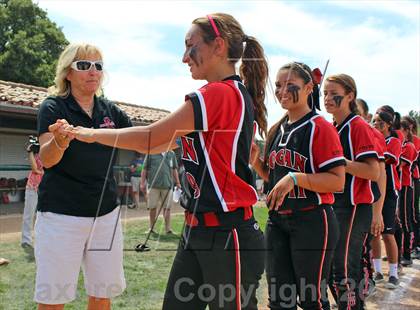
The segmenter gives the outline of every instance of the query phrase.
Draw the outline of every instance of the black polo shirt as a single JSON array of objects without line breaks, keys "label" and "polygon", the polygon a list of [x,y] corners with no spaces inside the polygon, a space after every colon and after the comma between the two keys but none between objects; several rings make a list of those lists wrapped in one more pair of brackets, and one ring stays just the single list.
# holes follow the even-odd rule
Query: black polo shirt
[{"label": "black polo shirt", "polygon": [[[113,168],[117,155],[117,150],[110,147],[95,143],[89,144],[73,140],[65,151],[59,163],[46,170],[39,187],[38,206],[38,211],[56,213],[75,216],[90,217],[96,216],[97,212],[99,216],[109,213],[117,206],[117,189],[113,174]],[[66,119],[72,126],[81,126],[93,128],[120,128],[133,126],[127,115],[113,103],[103,98],[95,97],[92,119],[82,110],[71,94],[67,97],[47,97],[41,105],[38,114],[38,135],[48,132],[48,126],[55,123],[57,119]]]}]

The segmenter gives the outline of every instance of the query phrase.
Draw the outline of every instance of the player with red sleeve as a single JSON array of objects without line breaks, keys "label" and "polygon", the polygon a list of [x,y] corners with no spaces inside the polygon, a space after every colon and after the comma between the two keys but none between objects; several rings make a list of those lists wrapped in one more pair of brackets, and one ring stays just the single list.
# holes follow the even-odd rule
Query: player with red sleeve
[{"label": "player with red sleeve", "polygon": [[[400,187],[400,182],[396,167],[399,161],[401,153],[401,143],[396,133],[393,129],[393,115],[383,111],[375,114],[373,121],[375,127],[386,139],[385,163],[386,175],[386,192],[384,196],[384,202],[382,212],[384,224],[384,229],[382,233],[382,238],[384,242],[388,260],[389,268],[389,277],[385,287],[392,289],[396,288],[399,284],[398,275],[398,249],[394,234],[396,229],[396,213],[398,194]],[[382,272],[381,245],[380,236],[375,236],[372,242],[373,258],[375,273],[374,282],[379,283],[385,279]]]},{"label": "player with red sleeve", "polygon": [[371,126],[372,133],[374,137],[375,147],[378,155],[380,175],[376,182],[372,181],[371,186],[375,197],[372,206],[372,219],[370,231],[365,237],[362,250],[361,270],[363,282],[363,294],[364,298],[368,297],[371,293],[374,287],[375,283],[373,279],[372,254],[372,241],[375,237],[379,237],[384,229],[384,225],[382,213],[386,191],[386,174],[384,153],[386,152],[386,144],[384,136],[375,128]]},{"label": "player with red sleeve", "polygon": [[360,116],[356,115],[357,111],[356,101],[357,89],[353,78],[345,74],[338,74],[327,77],[324,88],[324,103],[327,112],[333,115],[346,160],[346,179],[344,191],[335,193],[336,200],[333,206],[339,225],[340,236],[334,256],[333,267],[334,282],[338,299],[338,309],[360,309],[363,305],[363,286],[359,285],[361,280],[361,267],[362,245],[370,229],[372,218],[372,204],[376,198],[371,188],[371,181],[377,181],[380,175],[377,151],[375,145],[375,139],[370,127]]},{"label": "player with red sleeve", "polygon": [[417,152],[413,142],[413,138],[410,126],[410,122],[403,116],[401,123],[402,131],[405,140],[402,146],[401,163],[401,186],[402,186],[399,197],[399,214],[403,231],[401,261],[401,265],[408,266],[412,264],[411,253],[413,246],[414,238],[414,234],[413,230],[414,226],[413,211],[413,188],[414,186],[412,174],[417,156]]},{"label": "player with red sleeve", "polygon": [[[164,119],[145,127],[134,127],[130,130],[113,131],[78,128],[72,131],[78,139],[146,152],[159,152],[173,145],[176,137],[181,137],[182,157],[188,182],[188,194],[184,206],[186,210],[186,223],[168,281],[162,309],[204,310],[207,306],[211,309],[257,309],[256,289],[264,269],[264,248],[263,235],[253,216],[252,206],[257,200],[257,195],[252,185],[252,175],[249,165],[251,146],[254,133],[254,120],[258,123],[261,135],[265,137],[266,129],[265,87],[268,75],[268,68],[262,47],[255,38],[245,35],[240,24],[229,14],[218,13],[195,19],[185,38],[185,51],[182,61],[188,65],[193,79],[206,80],[208,84],[186,96],[184,105]],[[242,58],[240,70],[242,78],[236,75],[235,63]],[[220,287],[230,287],[230,295],[226,297]],[[206,295],[207,290],[216,293],[211,297]]]},{"label": "player with red sleeve", "polygon": [[[267,198],[267,204],[269,208],[269,218],[266,228],[266,246],[268,250],[266,260],[266,271],[269,290],[269,308],[274,309],[294,309],[297,305],[297,295],[299,295],[300,305],[303,309],[330,309],[326,291],[333,254],[338,237],[337,224],[331,205],[334,201],[333,192],[342,189],[344,185],[344,159],[340,142],[334,127],[321,116],[316,113],[315,107],[319,105],[319,92],[315,75],[307,65],[294,62],[280,68],[276,80],[276,96],[283,109],[287,110],[286,116],[270,129],[266,145],[264,158],[260,159],[257,154],[252,155],[254,168],[268,184],[269,194]],[[284,287],[291,287],[290,296],[282,293]],[[259,150],[255,145],[252,150]]]},{"label": "player with red sleeve", "polygon": [[413,200],[413,204],[414,234],[414,240],[412,257],[420,260],[420,218],[419,211],[420,181],[420,139],[417,135],[417,120],[410,116],[406,116],[406,120],[410,122],[410,127],[413,139],[413,143],[416,149],[417,153],[417,158],[414,164],[413,177],[414,189]]}]

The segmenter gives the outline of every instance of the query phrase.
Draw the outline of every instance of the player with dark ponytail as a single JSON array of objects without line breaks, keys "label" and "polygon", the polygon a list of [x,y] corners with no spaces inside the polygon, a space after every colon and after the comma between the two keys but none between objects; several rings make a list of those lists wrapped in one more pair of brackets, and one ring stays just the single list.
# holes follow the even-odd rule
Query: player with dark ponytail
[{"label": "player with dark ponytail", "polygon": [[399,215],[402,226],[402,230],[403,234],[402,239],[401,266],[409,266],[412,264],[411,253],[414,241],[414,224],[415,220],[413,212],[413,194],[414,186],[412,174],[416,163],[415,162],[417,158],[417,151],[413,143],[413,137],[410,122],[405,115],[401,120],[401,131],[404,137],[404,141],[402,145],[401,164],[400,162],[401,174],[401,189],[399,197]]},{"label": "player with dark ponytail", "polygon": [[[182,61],[189,66],[193,78],[209,82],[198,90],[186,95],[184,105],[166,118],[146,127],[134,127],[130,130],[97,130],[78,128],[73,131],[77,139],[136,150],[143,153],[166,151],[176,137],[181,137],[182,157],[187,175],[189,194],[184,205],[186,224],[170,274],[164,298],[163,309],[199,310],[207,308],[218,309],[257,309],[256,289],[264,269],[264,248],[263,235],[254,219],[252,207],[257,201],[257,194],[252,185],[252,175],[249,165],[251,145],[254,135],[254,121],[258,122],[260,134],[265,137],[266,129],[265,86],[268,75],[268,68],[262,47],[255,38],[246,35],[237,20],[229,14],[217,13],[195,19],[185,38],[185,51]],[[235,74],[235,65],[241,58],[242,62],[240,69],[241,77]],[[228,296],[223,296],[223,287],[230,289]]]},{"label": "player with dark ponytail", "polygon": [[329,303],[326,297],[326,291],[333,254],[338,238],[337,223],[331,205],[334,201],[333,192],[343,189],[344,183],[344,159],[339,139],[334,127],[315,111],[319,105],[319,91],[318,86],[320,74],[319,70],[313,71],[304,63],[292,62],[281,67],[276,78],[276,96],[282,107],[287,113],[279,122],[270,129],[263,158],[258,157],[258,147],[253,146],[252,162],[255,169],[268,184],[269,194],[267,198],[267,204],[270,210],[266,231],[266,245],[267,249],[266,270],[269,292],[269,308],[274,309],[296,309],[298,295],[302,309],[329,309]]},{"label": "player with dark ponytail", "polygon": [[[399,162],[401,153],[401,143],[393,127],[393,115],[382,111],[375,114],[373,118],[373,123],[376,129],[382,133],[386,140],[387,148],[385,154],[386,184],[386,195],[385,193],[382,212],[384,224],[384,229],[382,233],[382,240],[384,241],[389,267],[389,277],[385,287],[392,289],[396,288],[399,284],[397,268],[398,268],[398,248],[394,234],[396,230],[396,215],[398,192],[401,188],[399,176],[397,172],[397,166]],[[381,283],[384,279],[382,271],[381,246],[381,236],[375,236],[372,242],[372,252],[375,274],[374,279],[375,283]]]},{"label": "player with dark ponytail", "polygon": [[410,123],[410,128],[412,133],[413,143],[416,149],[417,153],[417,158],[413,164],[413,184],[414,191],[413,200],[413,204],[414,234],[414,240],[412,257],[420,260],[420,222],[419,207],[420,185],[420,138],[416,135],[418,135],[418,128],[416,119],[408,115],[405,119]]}]

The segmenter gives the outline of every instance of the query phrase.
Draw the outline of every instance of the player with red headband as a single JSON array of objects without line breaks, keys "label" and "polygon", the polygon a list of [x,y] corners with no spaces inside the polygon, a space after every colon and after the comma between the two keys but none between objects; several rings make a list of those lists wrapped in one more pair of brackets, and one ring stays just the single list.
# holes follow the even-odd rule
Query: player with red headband
[{"label": "player with red headband", "polygon": [[[71,130],[77,139],[88,142],[96,142],[141,152],[159,152],[167,149],[175,137],[180,137],[182,145],[182,158],[186,171],[190,195],[184,205],[186,209],[186,224],[168,281],[162,309],[200,310],[209,305],[210,309],[257,309],[256,289],[264,269],[264,248],[263,235],[254,218],[252,207],[257,201],[257,194],[252,185],[252,175],[249,165],[251,145],[254,134],[254,119],[258,123],[260,132],[264,137],[266,129],[265,87],[268,75],[268,68],[262,47],[254,37],[246,36],[241,26],[231,15],[218,13],[195,19],[185,38],[185,53],[182,61],[189,66],[193,79],[205,80],[209,83],[196,91],[186,95],[184,105],[164,119],[145,127],[134,127],[130,130],[95,130],[84,128]],[[235,74],[235,63],[242,58],[240,69],[241,77]],[[228,296],[223,296],[223,287],[229,287]]]}]

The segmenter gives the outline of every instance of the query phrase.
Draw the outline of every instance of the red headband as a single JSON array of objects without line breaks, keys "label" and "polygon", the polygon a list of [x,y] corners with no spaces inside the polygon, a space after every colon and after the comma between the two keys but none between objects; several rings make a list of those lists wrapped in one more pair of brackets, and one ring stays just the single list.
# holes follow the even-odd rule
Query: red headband
[{"label": "red headband", "polygon": [[322,76],[323,76],[319,68],[316,68],[312,70],[312,72],[313,80],[314,84],[320,85],[320,84],[322,80]]},{"label": "red headband", "polygon": [[209,20],[216,35],[216,37],[220,37],[220,34],[216,25],[211,15],[207,15],[208,20]]}]

